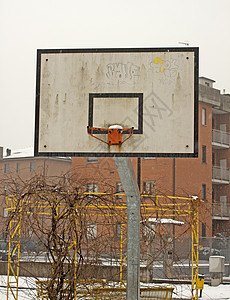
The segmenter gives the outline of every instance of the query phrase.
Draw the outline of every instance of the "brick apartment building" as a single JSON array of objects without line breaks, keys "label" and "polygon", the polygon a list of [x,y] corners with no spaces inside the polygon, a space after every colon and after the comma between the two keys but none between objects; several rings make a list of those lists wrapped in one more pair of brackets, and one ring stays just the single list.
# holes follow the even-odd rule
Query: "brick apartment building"
[{"label": "brick apartment building", "polygon": [[[17,192],[22,192],[23,184],[28,181],[36,175],[46,176],[50,178],[54,178],[69,173],[69,176],[71,176],[71,172],[72,162],[71,158],[45,157],[34,157],[33,152],[33,148],[29,148],[20,150],[11,151],[10,149],[6,149],[6,155],[3,155],[4,150],[3,147],[0,147],[0,171],[1,189],[3,189],[3,193],[1,190],[0,199],[1,209],[0,214],[0,218],[3,218],[3,222],[8,215],[6,208],[6,203],[4,195],[11,193],[12,191]],[[3,236],[4,232],[0,232],[0,236]]]},{"label": "brick apartment building", "polygon": [[[230,237],[230,173],[229,169],[230,161],[230,95],[222,93],[213,87],[214,81],[204,77],[199,78],[199,158],[143,158],[138,162],[138,158],[132,158],[132,162],[134,169],[138,175],[140,184],[140,189],[142,193],[161,194],[179,196],[189,196],[196,195],[205,200],[206,218],[201,218],[200,235],[204,237],[207,236],[215,236],[218,232]],[[114,162],[112,158],[73,158],[73,172],[76,180],[87,180],[88,184],[88,191],[93,192],[105,192],[105,185],[101,186],[100,182],[106,183],[107,191],[111,190],[120,192],[122,188],[120,181]]]}]

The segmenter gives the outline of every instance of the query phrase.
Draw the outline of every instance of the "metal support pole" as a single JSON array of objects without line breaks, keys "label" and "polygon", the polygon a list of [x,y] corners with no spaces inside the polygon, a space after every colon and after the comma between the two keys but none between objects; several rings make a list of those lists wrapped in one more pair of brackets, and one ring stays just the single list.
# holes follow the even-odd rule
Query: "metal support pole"
[{"label": "metal support pole", "polygon": [[127,285],[126,300],[136,300],[140,299],[140,193],[137,184],[137,182],[131,162],[131,160],[125,157],[113,157],[126,195],[127,207]]},{"label": "metal support pole", "polygon": [[[176,186],[175,188],[176,178],[176,165],[175,156],[173,159],[173,198],[174,196],[173,201],[173,220],[175,220],[175,194]],[[175,246],[175,224],[173,224],[173,262],[175,259],[175,252],[176,254],[175,248],[176,244]]]},{"label": "metal support pole", "polygon": [[137,183],[139,188],[139,192],[141,189],[141,159],[139,156],[137,159]]},{"label": "metal support pole", "polygon": [[[173,278],[173,237],[171,231],[171,225],[173,224],[167,224],[167,233],[165,237],[165,243],[164,256],[163,267],[164,273],[166,278]],[[175,224],[172,225],[175,226]]]}]

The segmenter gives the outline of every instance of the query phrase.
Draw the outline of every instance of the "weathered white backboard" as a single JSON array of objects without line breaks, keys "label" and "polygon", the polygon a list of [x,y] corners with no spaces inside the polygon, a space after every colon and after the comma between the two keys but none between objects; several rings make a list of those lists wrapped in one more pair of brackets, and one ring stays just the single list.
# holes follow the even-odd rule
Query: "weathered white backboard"
[{"label": "weathered white backboard", "polygon": [[[41,156],[142,156],[163,156],[196,157],[198,153],[198,48],[169,48],[165,49],[145,48],[143,49],[86,49],[38,50],[37,65],[36,107],[35,136],[35,156]],[[102,128],[107,128],[115,124],[127,128],[134,127],[133,135],[120,146],[110,146],[94,138],[87,133],[87,126]],[[109,138],[104,131],[94,131],[94,135],[105,141]],[[124,140],[128,134],[124,134]]]}]

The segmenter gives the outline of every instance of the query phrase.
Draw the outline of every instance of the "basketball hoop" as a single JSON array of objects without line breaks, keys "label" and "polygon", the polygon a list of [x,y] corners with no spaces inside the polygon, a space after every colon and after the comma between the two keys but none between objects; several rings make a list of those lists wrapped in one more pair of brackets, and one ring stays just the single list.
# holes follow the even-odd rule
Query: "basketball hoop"
[{"label": "basketball hoop", "polygon": [[[133,131],[134,127],[130,128],[123,129],[122,126],[118,125],[112,125],[108,128],[99,128],[88,126],[87,127],[87,133],[93,137],[109,145],[109,146],[114,145],[121,145],[126,141],[133,135]],[[105,141],[99,138],[94,135],[95,134],[94,131],[98,131],[109,134],[108,135],[108,142]],[[122,140],[122,136],[123,132],[125,134],[129,134],[129,135],[126,139]]]}]

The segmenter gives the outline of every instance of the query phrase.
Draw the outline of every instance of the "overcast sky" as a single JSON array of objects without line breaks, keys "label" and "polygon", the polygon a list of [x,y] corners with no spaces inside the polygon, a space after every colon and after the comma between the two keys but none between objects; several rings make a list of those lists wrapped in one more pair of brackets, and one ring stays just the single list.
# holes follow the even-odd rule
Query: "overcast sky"
[{"label": "overcast sky", "polygon": [[0,54],[0,145],[13,149],[23,148],[33,146],[34,138],[35,92],[36,70],[36,50],[50,48],[70,48],[151,47],[179,47],[184,46],[178,42],[188,42],[190,47],[200,47],[200,58],[199,75],[207,77],[216,81],[214,87],[221,90],[225,89],[226,93],[230,93],[230,16],[230,0],[166,0],[162,1],[150,0],[118,0],[114,1],[96,0],[19,0],[0,0],[0,39],[1,43]]}]

